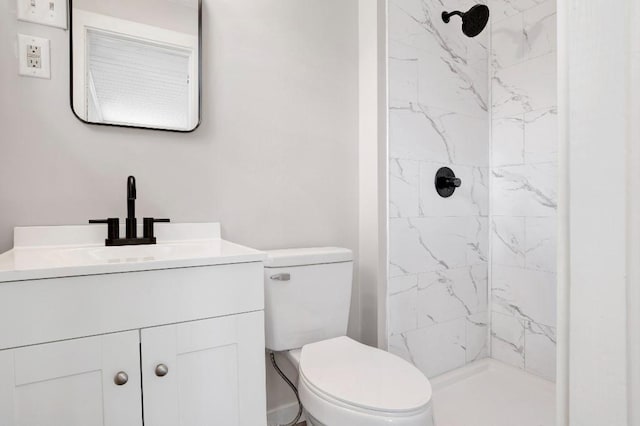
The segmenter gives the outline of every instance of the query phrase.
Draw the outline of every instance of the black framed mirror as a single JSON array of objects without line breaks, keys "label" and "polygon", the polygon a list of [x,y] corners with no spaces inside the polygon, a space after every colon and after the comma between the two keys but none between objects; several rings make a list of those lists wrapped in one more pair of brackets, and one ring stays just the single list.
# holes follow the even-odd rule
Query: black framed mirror
[{"label": "black framed mirror", "polygon": [[76,117],[85,123],[182,132],[192,132],[200,124],[202,16],[202,0],[69,0],[70,29],[71,107]]}]

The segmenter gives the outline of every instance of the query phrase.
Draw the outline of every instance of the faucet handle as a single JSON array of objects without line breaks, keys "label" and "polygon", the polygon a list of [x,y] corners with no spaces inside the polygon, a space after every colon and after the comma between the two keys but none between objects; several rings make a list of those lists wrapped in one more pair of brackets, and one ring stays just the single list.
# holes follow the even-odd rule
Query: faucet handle
[{"label": "faucet handle", "polygon": [[155,238],[154,231],[154,223],[169,223],[171,219],[160,219],[149,217],[145,217],[143,220],[143,238]]},{"label": "faucet handle", "polygon": [[94,220],[89,220],[89,224],[108,224],[108,235],[107,239],[111,240],[115,240],[119,239],[119,218],[110,218],[106,219]]}]

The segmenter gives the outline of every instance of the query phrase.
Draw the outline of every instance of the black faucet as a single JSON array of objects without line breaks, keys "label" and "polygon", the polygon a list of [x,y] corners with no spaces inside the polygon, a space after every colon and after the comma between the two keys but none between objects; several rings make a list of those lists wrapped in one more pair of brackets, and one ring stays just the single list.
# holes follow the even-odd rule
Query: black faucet
[{"label": "black faucet", "polygon": [[126,230],[126,238],[128,239],[137,238],[137,221],[135,215],[136,186],[135,176],[129,176],[127,182],[127,207]]},{"label": "black faucet", "polygon": [[119,218],[111,218],[100,220],[89,220],[90,224],[104,223],[108,225],[108,234],[104,244],[108,246],[138,245],[149,244],[156,244],[156,239],[154,235],[154,223],[163,222],[170,222],[170,219],[158,219],[146,216],[143,220],[143,238],[137,238],[137,220],[135,216],[135,201],[137,197],[136,190],[136,181],[134,176],[129,176],[127,180],[127,205],[126,234],[125,238],[119,238]]}]

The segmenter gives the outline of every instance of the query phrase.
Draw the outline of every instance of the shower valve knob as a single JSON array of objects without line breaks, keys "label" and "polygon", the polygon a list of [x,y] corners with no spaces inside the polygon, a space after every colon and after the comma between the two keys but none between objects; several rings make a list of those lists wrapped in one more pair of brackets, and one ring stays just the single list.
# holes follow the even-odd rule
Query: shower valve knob
[{"label": "shower valve knob", "polygon": [[457,178],[452,178],[444,177],[446,178],[442,178],[443,182],[443,186],[447,187],[451,187],[452,186],[456,188],[460,187],[462,182],[461,179]]},{"label": "shower valve knob", "polygon": [[442,167],[437,171],[435,179],[435,186],[436,190],[441,197],[446,198],[452,196],[455,191],[455,189],[460,187],[462,183],[461,179],[456,177],[454,172],[450,168],[446,167]]}]

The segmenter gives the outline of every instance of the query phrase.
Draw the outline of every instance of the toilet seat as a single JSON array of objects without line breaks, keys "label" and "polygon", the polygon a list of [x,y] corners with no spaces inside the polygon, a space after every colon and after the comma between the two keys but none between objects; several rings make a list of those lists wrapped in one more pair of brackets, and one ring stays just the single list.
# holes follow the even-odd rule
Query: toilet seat
[{"label": "toilet seat", "polygon": [[369,426],[386,425],[423,426],[432,424],[431,398],[432,390],[428,379],[414,366],[398,357],[387,352],[358,343],[346,337],[340,337],[303,346],[300,356],[299,375],[299,392],[304,406],[311,415],[324,424],[332,426]]}]

